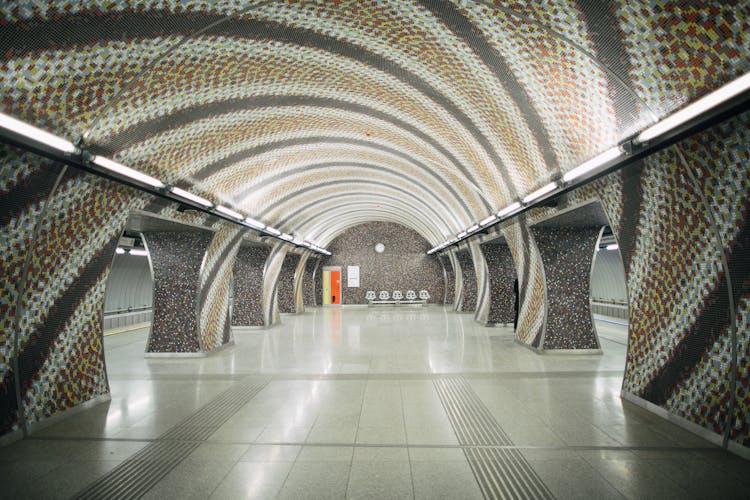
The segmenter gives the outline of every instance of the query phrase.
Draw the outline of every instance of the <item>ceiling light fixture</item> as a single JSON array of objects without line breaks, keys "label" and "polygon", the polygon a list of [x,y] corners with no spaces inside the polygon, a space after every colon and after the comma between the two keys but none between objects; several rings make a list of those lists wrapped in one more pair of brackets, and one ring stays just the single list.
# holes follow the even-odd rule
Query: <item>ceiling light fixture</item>
[{"label": "ceiling light fixture", "polygon": [[466,229],[466,232],[469,233],[473,232],[479,229],[480,228],[479,224],[475,224]]},{"label": "ceiling light fixture", "polygon": [[70,141],[5,114],[0,113],[0,127],[29,139],[35,142],[43,144],[63,153],[74,154],[80,153],[80,150]]},{"label": "ceiling light fixture", "polygon": [[606,250],[612,251],[613,250],[618,250],[619,248],[618,244],[614,243],[616,244],[610,244],[606,246]]},{"label": "ceiling light fixture", "polygon": [[521,208],[521,206],[520,202],[514,202],[498,212],[497,211],[497,216],[502,218],[512,213]]},{"label": "ceiling light fixture", "polygon": [[463,231],[457,234],[457,239],[459,239],[459,240],[463,238],[467,235],[467,231]]},{"label": "ceiling light fixture", "polygon": [[169,188],[172,193],[180,197],[206,207],[212,206],[212,202],[202,197],[193,194],[185,190],[174,186]]},{"label": "ceiling light fixture", "polygon": [[527,195],[527,196],[522,199],[523,203],[526,204],[538,199],[555,190],[558,186],[556,182],[552,182],[548,184]]},{"label": "ceiling light fixture", "polygon": [[640,143],[646,142],[662,135],[680,126],[694,118],[731,99],[737,96],[750,88],[750,72],[742,76],[704,96],[689,105],[659,121],[642,131],[637,137],[637,141]]},{"label": "ceiling light fixture", "polygon": [[494,214],[480,221],[479,225],[483,227],[489,225],[497,220],[499,218]]},{"label": "ceiling light fixture", "polygon": [[255,229],[262,230],[266,228],[266,225],[259,221],[251,217],[246,217],[245,219],[245,223]]},{"label": "ceiling light fixture", "polygon": [[139,249],[133,248],[129,250],[129,254],[135,256],[148,256],[148,252],[143,249]]},{"label": "ceiling light fixture", "polygon": [[122,247],[117,247],[116,250],[116,254],[121,255],[126,253],[125,249],[121,248]]},{"label": "ceiling light fixture", "polygon": [[220,205],[218,205],[214,207],[215,210],[223,214],[235,219],[243,219],[244,217],[242,214],[227,207]]},{"label": "ceiling light fixture", "polygon": [[157,188],[164,188],[165,184],[153,177],[140,172],[108,158],[101,156],[94,156],[91,160],[93,163],[105,169],[138,182],[144,184]]},{"label": "ceiling light fixture", "polygon": [[563,175],[563,179],[565,182],[569,182],[606,164],[620,157],[621,153],[619,146],[615,146],[607,150],[584,162]]}]

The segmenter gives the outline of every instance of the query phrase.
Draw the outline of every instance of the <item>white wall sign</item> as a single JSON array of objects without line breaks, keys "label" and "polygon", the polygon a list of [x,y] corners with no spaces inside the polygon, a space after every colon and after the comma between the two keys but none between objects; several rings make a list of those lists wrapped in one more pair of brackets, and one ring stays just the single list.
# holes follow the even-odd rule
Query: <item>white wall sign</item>
[{"label": "white wall sign", "polygon": [[359,276],[360,266],[347,266],[347,287],[354,288],[358,288],[360,285],[360,281]]}]

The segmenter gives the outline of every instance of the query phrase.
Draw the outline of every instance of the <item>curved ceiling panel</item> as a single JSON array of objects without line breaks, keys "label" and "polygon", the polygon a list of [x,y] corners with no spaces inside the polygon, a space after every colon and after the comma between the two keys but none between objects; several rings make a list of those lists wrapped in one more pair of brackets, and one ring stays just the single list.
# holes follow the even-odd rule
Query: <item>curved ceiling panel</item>
[{"label": "curved ceiling panel", "polygon": [[509,0],[450,0],[188,1],[119,2],[52,0],[45,2],[16,2],[0,6],[0,41],[2,110],[72,140],[81,139],[86,147],[164,180],[233,206],[267,222],[327,239],[359,220],[399,220],[435,243],[564,173],[657,120],[732,79],[750,71],[750,6],[744,1],[697,0],[693,2],[564,0],[521,2]]}]

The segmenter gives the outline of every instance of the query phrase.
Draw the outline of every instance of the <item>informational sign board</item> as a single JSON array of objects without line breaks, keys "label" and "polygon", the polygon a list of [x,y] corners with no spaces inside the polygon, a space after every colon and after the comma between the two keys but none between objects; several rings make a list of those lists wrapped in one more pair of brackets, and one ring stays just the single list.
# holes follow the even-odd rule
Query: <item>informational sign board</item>
[{"label": "informational sign board", "polygon": [[352,288],[359,288],[360,284],[360,266],[347,266],[347,287]]}]

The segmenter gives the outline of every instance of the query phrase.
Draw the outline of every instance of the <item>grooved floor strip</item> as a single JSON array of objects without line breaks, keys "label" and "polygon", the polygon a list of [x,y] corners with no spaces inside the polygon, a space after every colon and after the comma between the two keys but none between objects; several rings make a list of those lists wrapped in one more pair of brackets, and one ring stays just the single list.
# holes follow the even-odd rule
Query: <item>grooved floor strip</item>
[{"label": "grooved floor strip", "polygon": [[94,482],[74,497],[78,499],[136,499],[142,496],[181,462],[233,415],[246,404],[267,385],[268,380],[236,384],[149,444],[143,449]]},{"label": "grooved floor strip", "polygon": [[519,450],[512,448],[513,443],[494,418],[491,413],[463,377],[440,378],[432,381],[474,475],[485,498],[492,499],[550,499],[554,497]]}]

